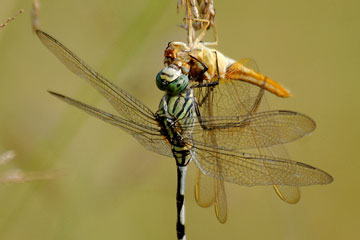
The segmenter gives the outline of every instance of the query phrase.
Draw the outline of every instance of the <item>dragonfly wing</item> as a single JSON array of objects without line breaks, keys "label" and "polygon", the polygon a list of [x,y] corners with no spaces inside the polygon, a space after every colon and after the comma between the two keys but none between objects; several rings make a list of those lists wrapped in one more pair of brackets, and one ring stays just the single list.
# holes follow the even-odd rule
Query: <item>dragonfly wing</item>
[{"label": "dragonfly wing", "polygon": [[227,202],[225,189],[224,182],[221,180],[214,178],[213,178],[215,189],[215,210],[216,216],[219,222],[221,223],[225,223],[227,219]]},{"label": "dragonfly wing", "polygon": [[[74,106],[84,111],[89,114],[98,118],[106,122],[116,126],[122,129],[127,132],[135,138],[147,149],[160,154],[167,156],[172,156],[171,147],[165,138],[165,137],[160,134],[160,127],[152,122],[156,120],[150,119],[143,124],[136,122],[110,114],[73,99],[54,92],[49,92],[53,95],[69,104]],[[138,111],[137,109],[133,109],[133,111]]]},{"label": "dragonfly wing", "polygon": [[[219,84],[213,87],[201,88],[195,88],[194,93],[196,97],[201,117],[225,116],[240,115],[247,115],[257,109],[257,104],[259,104],[261,97],[259,90],[263,93],[263,90],[255,86],[242,81],[234,81],[225,79],[221,79]],[[227,218],[227,204],[224,183],[218,179],[212,179],[212,181],[208,180],[211,184],[207,184],[200,188],[204,192],[215,192],[213,196],[217,199],[215,202],[215,210],[218,220],[223,224]],[[196,126],[191,130],[196,136],[189,141],[199,140],[200,135],[204,133],[202,142],[208,142],[211,138],[211,145],[217,146],[217,137],[214,132],[210,132],[205,133],[199,124],[197,128]],[[250,59],[242,60],[244,66],[245,65],[252,69],[257,69],[256,62]],[[215,165],[218,166],[217,162],[222,160],[214,158]],[[222,170],[217,167],[218,174]],[[217,79],[213,79],[215,82]]]},{"label": "dragonfly wing", "polygon": [[[212,87],[200,88],[195,88],[194,93],[199,105],[201,116],[224,116],[245,115],[253,112],[254,106],[256,104],[259,93],[263,86],[257,86],[244,81],[235,80],[230,78],[226,78],[224,79],[220,79],[219,84]],[[254,71],[259,72],[255,61],[251,59],[243,59],[238,62],[249,69],[253,69]],[[217,81],[216,77],[210,81]]]},{"label": "dragonfly wing", "polygon": [[[68,69],[89,83],[102,95],[109,101],[122,117],[126,118],[133,121],[145,124],[148,121],[155,122],[155,119],[152,119],[153,115],[152,111],[139,101],[126,92],[107,80],[107,79],[90,67],[65,46],[48,34],[38,29],[36,33],[40,40]],[[133,111],[133,109],[137,109],[137,111]]]},{"label": "dragonfly wing", "polygon": [[[273,187],[278,196],[284,201],[290,204],[296,204],[300,199],[300,188],[292,186],[280,186],[274,185]],[[273,146],[265,148],[258,149],[258,152],[260,155],[273,156],[289,159],[289,156],[287,152],[285,147],[281,144],[279,145]],[[245,59],[238,61],[246,67],[255,71],[256,72],[260,73],[259,68],[255,61],[251,59]],[[266,100],[266,96],[263,96],[262,99],[263,104],[261,104],[262,108],[262,111],[268,111],[269,107]],[[278,90],[275,90],[279,93],[275,95],[284,95],[284,92],[287,96],[286,92],[290,93],[281,86]],[[271,85],[276,87],[276,84]],[[256,106],[257,109],[260,106]]]},{"label": "dragonfly wing", "polygon": [[288,186],[284,186],[274,185],[273,187],[278,196],[284,201],[290,204],[296,204],[300,199],[300,191],[299,187]]},{"label": "dragonfly wing", "polygon": [[[203,197],[197,198],[196,199],[199,205],[209,206],[214,202],[215,211],[217,219],[221,223],[225,223],[227,219],[227,205],[226,194],[224,184],[222,180],[209,177],[199,173],[198,178],[198,184],[196,186],[200,192],[207,192],[212,193],[207,195],[199,195]],[[218,137],[215,132],[208,132],[207,136],[201,136],[203,140],[209,142],[211,145],[216,146],[218,145]],[[209,98],[203,99],[206,101],[204,110],[207,111],[204,116],[209,116],[210,119],[215,114],[211,111],[213,110],[211,103],[213,94]],[[197,127],[193,124],[199,120],[196,116],[191,127],[189,125],[190,129],[186,126],[182,126],[185,133],[187,129],[190,130],[191,142],[194,142],[195,132],[199,132],[193,129]],[[214,157],[214,165],[217,168],[217,172],[221,172],[221,166],[218,159]],[[202,134],[204,129],[199,125],[196,125],[202,129],[198,129]],[[201,188],[199,183],[203,183]],[[209,94],[213,93],[210,90]],[[208,184],[205,185],[206,181]]]},{"label": "dragonfly wing", "polygon": [[[258,111],[260,105],[262,111],[268,111],[269,109],[264,93],[264,84],[259,84],[263,86],[249,84],[248,82],[236,80],[235,75],[240,72],[235,67],[241,65],[258,73],[260,72],[257,63],[252,59],[242,59],[230,68],[228,68],[228,77],[231,79],[221,79],[220,84],[209,91],[209,90],[196,89],[198,98],[203,103],[200,108],[202,116],[212,116],[251,115]],[[265,142],[258,137],[255,129],[255,139],[250,135],[248,146],[254,148],[254,145],[257,149],[253,152],[263,155],[281,157],[289,160],[285,147],[281,144],[259,148]],[[278,186],[274,185],[274,188],[279,197],[286,202],[291,203],[296,203],[300,198],[300,191],[298,187],[290,186]],[[279,90],[277,95],[290,95],[287,90],[280,86]],[[276,124],[273,124],[274,130],[272,131],[276,131]],[[275,84],[270,84],[270,86],[278,86]],[[264,145],[270,145],[269,142]]]},{"label": "dragonfly wing", "polygon": [[[299,187],[294,186],[274,185],[273,187],[276,193],[280,198],[281,199],[287,203],[292,204],[296,204],[300,199],[300,191]],[[275,157],[274,156],[285,159],[289,159],[289,156],[284,145],[280,144],[280,145],[273,146],[265,148],[258,148],[257,151],[260,155],[269,156]]]},{"label": "dragonfly wing", "polygon": [[188,139],[195,144],[207,145],[222,149],[235,150],[254,149],[292,142],[312,132],[316,126],[315,122],[310,118],[302,114],[290,111],[283,111],[278,110],[255,113],[249,116],[219,117],[203,117],[195,121],[194,125],[182,126],[184,132],[188,131],[192,132],[192,139]]},{"label": "dragonfly wing", "polygon": [[[196,148],[196,156],[194,160],[201,171],[205,174],[228,182],[246,186],[267,185],[304,186],[318,184],[327,184],[333,181],[333,178],[327,173],[319,169],[303,163],[281,158],[245,153],[237,151],[231,151],[215,149],[210,147],[197,145],[193,147]],[[218,171],[219,167],[216,165],[220,165],[222,171]]]},{"label": "dragonfly wing", "polygon": [[204,207],[209,207],[214,204],[216,216],[220,223],[225,223],[227,219],[227,204],[225,188],[223,181],[203,174],[199,168],[195,188],[195,199],[199,206]]},{"label": "dragonfly wing", "polygon": [[214,178],[211,177],[203,174],[199,168],[196,180],[195,191],[195,199],[199,206],[206,208],[211,206],[215,201],[215,193]]}]

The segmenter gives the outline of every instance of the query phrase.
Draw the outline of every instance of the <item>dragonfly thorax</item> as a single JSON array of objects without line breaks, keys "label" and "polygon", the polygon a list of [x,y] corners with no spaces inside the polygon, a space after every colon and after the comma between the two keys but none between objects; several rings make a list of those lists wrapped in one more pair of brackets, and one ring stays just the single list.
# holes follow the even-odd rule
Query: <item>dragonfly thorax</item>
[{"label": "dragonfly thorax", "polygon": [[166,92],[171,95],[177,95],[184,91],[187,87],[189,82],[189,80],[188,76],[182,73],[181,69],[177,66],[173,64],[170,64],[170,65],[166,67],[159,72],[156,77],[156,84],[159,89]]},{"label": "dragonfly thorax", "polygon": [[[188,144],[186,139],[189,139],[191,136],[191,127],[193,124],[195,113],[193,90],[189,88],[176,95],[170,95],[169,93],[165,93],[159,105],[159,108],[155,115],[157,120],[160,124],[161,130],[162,135],[165,136],[171,145],[173,154],[177,162],[177,166],[185,166],[190,162],[191,158],[191,152],[192,146]],[[183,126],[186,126],[186,131],[184,131]]]}]

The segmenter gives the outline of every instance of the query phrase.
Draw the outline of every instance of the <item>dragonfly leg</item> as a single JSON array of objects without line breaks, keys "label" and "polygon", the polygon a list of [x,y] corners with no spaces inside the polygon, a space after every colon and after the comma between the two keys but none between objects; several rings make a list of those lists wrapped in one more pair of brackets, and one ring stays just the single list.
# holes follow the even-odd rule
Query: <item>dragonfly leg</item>
[{"label": "dragonfly leg", "polygon": [[213,51],[216,57],[216,61],[217,73],[217,83],[221,82],[220,81],[220,77],[219,68],[218,60],[217,51]]},{"label": "dragonfly leg", "polygon": [[192,78],[195,79],[196,79],[200,77],[206,72],[208,71],[208,68],[206,64],[201,61],[197,58],[193,56],[190,54],[189,53],[190,58],[194,59],[196,61],[202,65],[203,69],[204,70],[202,70],[197,74],[198,75]]},{"label": "dragonfly leg", "polygon": [[206,46],[215,46],[215,48],[218,44],[218,37],[216,29],[216,26],[215,21],[213,25],[212,24],[214,31],[215,38],[214,42],[204,42],[202,43]]},{"label": "dragonfly leg", "polygon": [[[204,74],[208,71],[208,68],[206,64],[201,61],[197,58],[191,55],[189,55],[190,57],[202,65],[203,69],[198,73],[197,74],[196,76],[192,77],[191,81],[192,79],[194,82],[197,78],[198,79]],[[200,83],[196,85],[194,85],[190,88],[198,88],[207,87],[211,87],[215,86],[219,84],[219,79],[218,81],[207,83]]]},{"label": "dragonfly leg", "polygon": [[201,23],[200,24],[200,26],[202,22],[205,23],[205,26],[202,27],[201,31],[196,38],[194,42],[195,42],[195,46],[196,45],[203,39],[205,35],[207,30],[211,23],[209,20],[204,19],[194,18],[193,21]]},{"label": "dragonfly leg", "polygon": [[214,82],[210,83],[205,83],[196,85],[191,88],[200,88],[207,87],[211,87],[215,86],[219,84],[218,82]]},{"label": "dragonfly leg", "polygon": [[212,83],[199,84],[195,86],[192,87],[195,88],[204,87],[208,87],[210,88],[209,91],[207,91],[205,96],[200,100],[202,101],[198,103],[198,106],[202,106],[205,102],[210,96],[210,94],[212,90],[212,88],[220,83],[220,78],[219,69],[217,53],[215,50],[214,53],[216,58],[217,74],[217,81],[211,82]]},{"label": "dragonfly leg", "polygon": [[216,30],[215,22],[212,23],[210,20],[205,19],[193,18],[192,20],[196,22],[205,23],[204,27],[203,25],[201,31],[196,38],[194,42],[195,44],[196,45],[200,43],[204,37],[206,33],[206,31],[211,27],[209,26],[213,26],[215,38],[215,41],[213,42],[204,42],[203,44],[207,46],[217,46],[218,44],[218,38]]},{"label": "dragonfly leg", "polygon": [[[196,85],[195,87],[212,87],[218,85],[220,81],[219,67],[218,62],[217,52],[215,51],[213,51],[215,55],[216,59],[217,76],[217,80],[213,82],[201,84]],[[198,77],[199,77],[203,74],[208,70],[207,66],[202,62],[196,58],[190,55],[190,57],[191,57],[196,60],[201,64],[204,66],[204,70],[200,72],[202,74],[198,74],[197,78]],[[206,70],[205,68],[206,66]]]}]

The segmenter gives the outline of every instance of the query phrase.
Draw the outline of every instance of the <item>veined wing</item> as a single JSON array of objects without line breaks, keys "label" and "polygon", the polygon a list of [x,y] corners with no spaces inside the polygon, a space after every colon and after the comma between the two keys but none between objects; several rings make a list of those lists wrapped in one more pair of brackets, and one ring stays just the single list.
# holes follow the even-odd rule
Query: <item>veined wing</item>
[{"label": "veined wing", "polygon": [[[296,204],[300,199],[300,189],[299,187],[291,186],[278,185],[274,185],[273,187],[276,193],[281,199],[287,203],[292,204]],[[270,156],[285,159],[290,159],[285,147],[283,144],[273,146],[264,148],[258,148],[256,152],[261,155],[266,156]],[[264,101],[266,100],[265,98]]]},{"label": "veined wing", "polygon": [[[256,149],[261,153],[270,156],[278,156],[268,147],[282,147],[281,144],[295,140],[313,131],[315,127],[315,123],[309,118],[303,115],[297,113],[285,111],[273,111],[256,113],[251,116],[246,116],[243,121],[236,117],[222,117],[205,118],[201,125],[198,121],[193,130],[193,136],[192,143],[196,145],[199,144],[216,149],[223,148],[221,149],[237,150],[249,148]],[[214,185],[214,190],[209,190],[204,187],[206,177],[203,176],[199,173],[196,189],[196,197],[197,201],[200,206],[207,206],[203,203],[212,199],[202,193],[209,191],[215,191],[214,197],[219,196],[218,199],[224,198],[225,194],[220,194],[215,192],[220,191],[224,192],[223,183],[217,179],[214,179],[212,184],[209,178],[207,185]],[[292,186],[274,186],[274,188],[281,199],[289,203],[297,203],[300,197],[299,188]],[[220,222],[225,222],[221,216],[226,216],[226,211],[221,211],[226,205],[226,199],[222,205],[215,204],[218,218]],[[221,165],[221,158],[217,157],[216,150],[214,150],[214,167],[219,172],[223,171]],[[264,167],[272,168],[265,162]],[[204,142],[205,138],[209,140]]]},{"label": "veined wing", "polygon": [[[290,204],[296,204],[300,199],[300,188],[296,186],[272,185],[277,195],[284,201]],[[257,151],[260,155],[277,157],[279,158],[290,159],[286,149],[283,144],[278,144],[280,145],[275,145],[264,148],[257,148]],[[261,99],[259,99],[259,103],[254,107],[254,111],[269,111],[269,106],[267,102],[266,96],[262,89],[258,91],[261,95]],[[290,93],[285,89],[281,87],[283,86],[278,87],[276,82],[268,84],[268,78],[264,86],[266,85],[274,90],[276,95],[284,97],[290,95],[285,92]],[[248,59],[247,60],[243,60],[239,62],[248,68],[253,70],[258,73],[260,73],[259,67],[254,60]],[[230,73],[230,71],[227,72]]]},{"label": "veined wing", "polygon": [[[265,90],[244,81],[227,79],[221,79],[219,84],[211,88],[194,88],[196,98],[199,106],[199,111],[202,117],[223,116],[244,115],[248,116],[257,111],[262,99]],[[198,204],[203,207],[209,206],[214,203],[217,219],[222,223],[226,222],[227,214],[227,206],[225,189],[222,180],[205,176],[199,169],[195,190],[195,197]],[[236,71],[235,65],[240,64],[259,73],[256,62],[251,59],[242,59],[235,64],[232,69]],[[210,131],[203,135],[203,142],[209,143],[213,146],[218,146],[217,138],[215,132],[210,132]],[[217,163],[222,159],[215,159],[214,167],[215,165],[219,174],[221,170],[221,165]],[[259,147],[253,138],[251,134],[251,148]],[[288,187],[291,188],[298,188],[296,187]]]},{"label": "veined wing", "polygon": [[[248,82],[235,79],[227,78],[225,79],[220,79],[219,84],[213,87],[205,88],[195,88],[194,91],[200,110],[201,116],[223,116],[246,115],[254,111],[254,105],[258,100],[259,92],[262,86],[266,85],[266,81],[261,85],[254,85]],[[255,61],[251,59],[243,59],[235,63],[241,64],[247,68],[256,71],[254,72],[259,72]],[[211,81],[218,80],[215,79]]]},{"label": "veined wing", "polygon": [[[215,149],[206,146],[196,145],[194,147],[196,152],[196,156],[194,160],[201,171],[205,174],[228,182],[246,186],[265,185],[304,186],[318,184],[327,184],[333,181],[333,178],[327,173],[321,170],[306,164],[286,159],[279,158],[246,153],[238,151],[230,151]],[[219,166],[222,170],[219,171]]]},{"label": "veined wing", "polygon": [[[143,124],[152,123],[152,124],[156,123],[152,111],[139,101],[126,92],[107,80],[106,78],[91,68],[71,51],[53,37],[40,30],[36,30],[36,34],[44,45],[71,71],[89,83],[102,95],[111,103],[121,116],[131,121]],[[135,112],[134,109],[138,109]]]},{"label": "veined wing", "polygon": [[[315,129],[316,125],[314,121],[305,115],[290,111],[283,111],[277,110],[275,111],[261,112],[243,116],[225,117],[204,117],[199,120],[195,120],[194,125],[182,126],[183,132],[191,131],[192,135],[188,134],[193,138],[186,140],[195,144],[207,145],[215,148],[231,150],[239,150],[261,148],[290,142],[298,139],[310,133]],[[213,138],[216,145],[212,145],[208,140]]]},{"label": "veined wing", "polygon": [[[285,186],[273,185],[273,187],[278,196],[284,201],[288,203],[293,204],[297,203],[300,199],[300,191],[299,187],[293,186]],[[258,66],[254,60],[250,59],[243,59],[232,66],[228,68],[227,75],[228,77],[233,78],[241,75],[239,69],[241,70],[241,65],[253,70],[257,73],[260,73]],[[284,145],[280,144],[279,145],[275,145],[264,148],[257,148],[257,152],[261,155],[270,156],[274,156],[282,158],[289,159],[289,156]],[[265,88],[271,92],[279,96],[284,97],[289,96],[289,92],[284,88],[280,85],[268,78],[264,78],[266,81],[261,85]],[[258,92],[260,97],[254,104],[253,110],[250,112],[257,111],[268,111],[269,109],[263,89],[260,89],[254,92]],[[249,85],[249,90],[254,90],[254,87]],[[249,81],[256,79],[249,77]],[[261,75],[257,80],[261,79]],[[233,82],[239,82],[238,80]]]},{"label": "veined wing", "polygon": [[[220,223],[225,223],[227,219],[227,204],[225,188],[224,183],[222,180],[203,174],[199,169],[196,181],[195,190],[195,198],[198,205],[205,208],[209,207],[214,204],[216,216]],[[219,172],[219,169],[216,171]]]},{"label": "veined wing", "polygon": [[[219,116],[242,115],[251,115],[255,112],[259,111],[268,111],[269,109],[264,94],[264,88],[259,88],[259,82],[256,86],[240,79],[236,79],[239,72],[239,66],[244,66],[258,73],[260,72],[258,67],[255,61],[251,59],[242,59],[228,68],[227,76],[233,79],[221,79],[220,84],[214,87],[209,92],[209,89],[194,89],[198,100],[201,103],[199,107],[202,116]],[[287,203],[295,203],[299,201],[300,197],[300,192],[299,187],[291,186],[278,186],[274,185],[274,188],[279,197]],[[252,146],[256,145],[257,151],[260,155],[275,156],[288,159],[287,151],[282,144],[259,148],[259,144],[255,140],[259,138],[251,140]],[[267,81],[260,86],[266,87],[267,91],[270,87],[275,87],[272,92],[278,95],[287,96],[289,92],[280,86],[280,88],[276,88],[277,84],[271,84]],[[256,129],[253,130],[256,136]]]},{"label": "veined wing", "polygon": [[[89,114],[98,118],[106,122],[116,126],[122,129],[131,135],[135,138],[147,149],[160,154],[167,156],[172,156],[171,147],[165,137],[161,135],[159,126],[153,123],[154,119],[150,119],[141,123],[136,122],[110,114],[73,99],[54,92],[49,92],[53,95],[64,101],[69,104],[81,109]],[[133,109],[131,113],[141,110]]]}]

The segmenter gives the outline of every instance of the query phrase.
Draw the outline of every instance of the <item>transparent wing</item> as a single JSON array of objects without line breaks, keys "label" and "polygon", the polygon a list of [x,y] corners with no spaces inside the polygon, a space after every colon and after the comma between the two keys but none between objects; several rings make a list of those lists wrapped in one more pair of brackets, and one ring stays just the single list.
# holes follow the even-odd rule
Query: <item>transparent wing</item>
[{"label": "transparent wing", "polygon": [[[91,68],[71,51],[58,41],[51,36],[41,30],[37,30],[36,33],[40,40],[68,69],[89,83],[102,95],[109,101],[121,116],[127,119],[141,124],[145,124],[148,122],[155,124],[156,122],[152,111],[125,91],[113,84],[100,74]],[[132,110],[137,109],[136,112]]]},{"label": "transparent wing", "polygon": [[[277,195],[284,201],[290,204],[296,204],[300,199],[300,188],[292,186],[280,186],[274,185],[273,187]],[[289,159],[289,156],[284,145],[280,144],[275,146],[269,146],[265,148],[258,148],[257,151],[258,154],[268,156],[274,156],[282,158]],[[290,96],[290,92],[283,88],[282,86],[271,80],[269,85],[267,84],[268,88],[267,89],[271,88],[273,89],[272,93],[274,93],[279,96],[285,97]],[[259,93],[261,95],[261,99],[258,104],[254,109],[254,111],[268,111],[270,108],[267,102],[266,98],[266,94],[260,92],[263,91],[260,88]],[[248,68],[253,70],[258,73],[260,73],[258,66],[254,60],[249,59],[239,62]],[[229,71],[228,70],[229,74],[233,74],[234,72]],[[268,83],[269,81],[265,82]]]},{"label": "transparent wing", "polygon": [[211,206],[215,201],[215,193],[214,178],[211,177],[203,174],[202,173],[199,168],[196,180],[195,191],[195,199],[199,206],[206,208]]},{"label": "transparent wing", "polygon": [[[268,90],[272,87],[272,92],[283,97],[289,96],[290,93],[280,85],[280,88],[277,83],[271,80],[269,85],[269,81],[264,82],[265,84],[260,84],[254,85],[240,79],[239,70],[241,66],[245,66],[247,68],[259,73],[259,69],[255,61],[251,59],[242,59],[228,68],[228,72],[227,76],[230,79],[221,79],[220,84],[210,89],[195,89],[197,98],[199,102],[199,106],[202,116],[218,116],[241,115],[251,115],[259,110],[266,111],[270,110],[264,95],[264,86]],[[256,137],[251,140],[250,142],[252,146],[256,145],[258,150],[254,151],[261,155],[274,156],[280,157],[288,159],[289,158],[285,147],[281,144],[265,147],[264,141]],[[279,197],[286,202],[291,203],[295,203],[299,201],[300,197],[300,191],[298,187],[290,186],[274,186],[274,188]],[[253,130],[256,136],[258,136],[257,131]],[[274,126],[273,131],[276,131],[277,127]],[[263,145],[261,149],[259,145]]]},{"label": "transparent wing", "polygon": [[[262,88],[244,81],[229,79],[221,79],[218,85],[212,87],[202,88],[195,88],[194,91],[199,107],[201,116],[223,116],[246,115],[254,111],[254,107],[259,99],[259,92]],[[237,62],[250,69],[253,69],[258,72],[256,62],[251,59],[243,59]]]},{"label": "transparent wing", "polygon": [[[116,126],[122,129],[131,135],[136,139],[147,149],[160,154],[172,157],[171,146],[168,142],[165,137],[160,134],[160,127],[152,123],[152,122],[156,120],[150,119],[142,124],[134,121],[119,117],[95,108],[73,99],[54,92],[49,92],[53,95],[69,104],[74,106],[86,112],[91,115],[96,117],[106,122]],[[140,110],[136,109],[132,109],[132,113]]]},{"label": "transparent wing", "polygon": [[195,190],[195,199],[199,206],[204,207],[209,207],[214,204],[216,216],[220,223],[225,223],[227,219],[227,204],[225,188],[223,181],[203,174],[199,168],[196,181]]},{"label": "transparent wing", "polygon": [[224,182],[221,180],[214,178],[215,198],[215,204],[214,202],[216,216],[219,222],[221,223],[225,223],[227,219],[227,202],[225,189]]},{"label": "transparent wing", "polygon": [[261,148],[290,142],[298,139],[312,132],[316,126],[315,122],[310,118],[302,114],[290,111],[283,111],[277,110],[275,111],[261,112],[243,116],[225,117],[203,117],[200,119],[194,119],[194,125],[182,125],[183,133],[192,132],[191,139],[187,140],[195,145],[198,144],[211,146],[214,148],[233,150],[239,150]]},{"label": "transparent wing", "polygon": [[[280,198],[281,199],[287,203],[292,204],[293,204],[297,203],[300,199],[300,191],[299,187],[289,186],[282,186],[274,185],[273,187],[276,193]],[[286,159],[290,159],[286,149],[283,144],[279,144],[279,145],[268,147],[262,148],[258,148],[256,152],[257,153],[264,156],[269,156]]]},{"label": "transparent wing", "polygon": [[300,199],[300,190],[298,187],[288,186],[284,186],[274,185],[273,187],[278,196],[284,201],[290,204],[296,204]]},{"label": "transparent wing", "polygon": [[[293,204],[297,203],[300,199],[300,191],[299,187],[287,186],[279,186],[273,185],[274,189],[278,196],[284,201],[288,203]],[[257,152],[262,155],[280,157],[288,159],[290,158],[284,145],[277,145],[275,146],[268,146],[267,148],[257,149]],[[266,81],[263,85],[264,88],[277,95],[282,97],[286,97],[290,96],[290,92],[279,84],[272,80],[266,77]],[[260,107],[260,111],[267,111],[270,109],[265,96],[264,91],[260,89],[258,91],[261,96],[261,100],[258,104],[254,109],[254,111],[258,111]],[[259,67],[254,60],[250,59],[239,61],[238,64],[243,65],[248,68],[253,70],[258,73],[260,73]],[[228,69],[228,77],[234,77],[239,73],[238,69],[235,65]]]},{"label": "transparent wing", "polygon": [[[273,187],[276,193],[280,198],[281,199],[287,203],[292,204],[296,204],[300,199],[300,191],[299,187],[291,186],[282,186],[274,185]],[[261,155],[268,156],[278,157],[279,158],[290,159],[285,147],[283,144],[278,144],[280,145],[276,145],[260,148],[258,148],[256,152]],[[265,110],[269,109],[269,107],[266,100],[266,96],[263,96],[262,103],[260,107],[261,110]]]},{"label": "transparent wing", "polygon": [[[321,170],[306,164],[290,160],[268,156],[264,156],[253,154],[245,153],[237,151],[215,150],[206,146],[197,145],[193,147],[196,148],[196,156],[195,161],[200,170],[205,174],[228,182],[246,186],[265,185],[308,186],[306,185],[323,184],[327,184],[333,181],[333,178],[328,174]],[[219,171],[219,166],[222,170]]]},{"label": "transparent wing", "polygon": [[[233,115],[246,116],[253,112],[261,98],[259,95],[259,88],[243,81],[234,81],[227,79],[221,79],[219,84],[213,87],[203,88],[195,88],[194,92],[198,105],[200,114],[202,118],[218,116],[235,116]],[[220,216],[227,216],[227,206],[225,189],[224,184],[220,179],[213,179],[213,181],[205,181],[212,184],[204,184],[198,180],[207,179],[202,173],[198,173],[204,177],[198,177],[196,187],[197,185],[201,192],[214,192],[213,197],[209,194],[203,196],[202,202],[210,201],[215,198],[219,199],[223,199],[223,201],[214,202],[217,219],[222,223],[227,220]],[[202,142],[210,143],[213,147],[218,145],[217,138],[220,136],[216,136],[214,132],[208,131],[210,132],[203,132],[204,134]],[[249,59],[244,59],[238,62],[252,69],[257,69],[256,62]],[[202,126],[195,126],[194,137],[194,141],[201,141],[200,137],[202,130]],[[222,191],[218,191],[216,187],[221,181]],[[217,161],[222,161],[219,159],[215,160],[215,165],[218,166]],[[217,167],[218,172],[222,170]],[[200,202],[198,201],[199,205],[202,206]],[[201,158],[200,154],[197,158]],[[215,82],[217,79],[213,79]]]}]

